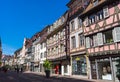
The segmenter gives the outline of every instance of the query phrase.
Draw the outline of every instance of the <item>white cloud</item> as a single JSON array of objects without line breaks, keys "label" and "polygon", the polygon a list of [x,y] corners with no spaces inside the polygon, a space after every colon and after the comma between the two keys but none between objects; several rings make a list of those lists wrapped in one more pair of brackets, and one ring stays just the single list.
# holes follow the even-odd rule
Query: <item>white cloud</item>
[{"label": "white cloud", "polygon": [[8,45],[4,44],[2,44],[2,48],[3,54],[9,55],[13,55],[15,50],[16,50],[16,49]]}]

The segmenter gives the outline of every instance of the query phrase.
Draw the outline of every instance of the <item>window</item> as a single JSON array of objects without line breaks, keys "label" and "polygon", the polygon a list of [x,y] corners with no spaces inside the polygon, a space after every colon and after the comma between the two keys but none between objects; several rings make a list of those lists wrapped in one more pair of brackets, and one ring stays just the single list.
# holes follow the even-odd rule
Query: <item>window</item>
[{"label": "window", "polygon": [[85,38],[83,34],[79,34],[79,42],[80,40],[79,44],[80,46],[84,46],[84,40]]},{"label": "window", "polygon": [[75,29],[75,25],[73,20],[71,23],[71,31],[74,31]]},{"label": "window", "polygon": [[95,15],[91,15],[89,18],[89,24],[91,24],[95,22]]},{"label": "window", "polygon": [[88,37],[86,37],[86,48],[90,48],[90,38]]},{"label": "window", "polygon": [[98,3],[98,0],[93,0],[93,4],[95,7]]},{"label": "window", "polygon": [[41,57],[39,58],[43,58],[43,53],[41,53]]},{"label": "window", "polygon": [[[96,13],[93,14],[88,17],[85,18],[84,21],[85,19],[84,25],[87,26],[90,24],[92,24],[99,20],[103,20],[101,19],[109,17],[109,11],[108,6],[105,6],[105,7]],[[99,0],[96,0],[93,2],[97,2]],[[80,21],[82,22],[81,19]]]},{"label": "window", "polygon": [[64,34],[63,33],[65,32],[61,31],[60,32],[60,33],[61,38]]},{"label": "window", "polygon": [[56,35],[56,40],[58,40],[58,36],[59,37],[57,33]]},{"label": "window", "polygon": [[44,43],[44,49],[46,47],[46,43]]},{"label": "window", "polygon": [[48,57],[47,56],[47,52],[45,50],[44,54],[44,58]]},{"label": "window", "polygon": [[72,65],[72,74],[77,75],[87,75],[87,71],[86,67],[87,69],[86,58],[81,56],[80,57],[78,56],[76,57],[71,58],[73,59],[72,62],[73,60]]},{"label": "window", "polygon": [[119,42],[120,40],[120,27],[115,27],[113,30],[113,34],[114,42]]},{"label": "window", "polygon": [[103,45],[103,35],[100,31],[100,33],[97,33],[97,41],[99,46]]},{"label": "window", "polygon": [[64,73],[68,73],[68,68],[66,63],[64,66]]},{"label": "window", "polygon": [[56,54],[56,47],[54,47],[53,54]]},{"label": "window", "polygon": [[104,43],[109,43],[113,42],[113,39],[112,30],[109,30],[103,33],[104,40]]},{"label": "window", "polygon": [[93,47],[94,46],[93,37],[94,36],[90,36],[90,46]]},{"label": "window", "polygon": [[50,53],[50,49],[48,49],[48,56]]},{"label": "window", "polygon": [[60,46],[60,52],[62,52],[62,43]]},{"label": "window", "polygon": [[110,17],[109,16],[109,10],[107,6],[103,8],[104,18]]},{"label": "window", "polygon": [[78,19],[79,23],[80,28],[82,25],[82,19],[78,18],[80,19]]},{"label": "window", "polygon": [[98,45],[97,40],[97,35],[94,35],[93,38],[93,45],[96,46]]},{"label": "window", "polygon": [[89,24],[89,18],[87,16],[85,19],[85,26],[88,26]]},{"label": "window", "polygon": [[41,50],[43,47],[43,43],[41,43]]},{"label": "window", "polygon": [[52,54],[54,54],[54,48],[52,48],[51,53]]},{"label": "window", "polygon": [[58,54],[58,45],[56,48],[56,54]]},{"label": "window", "polygon": [[103,11],[104,10],[102,10],[98,12],[96,18],[96,20],[100,20],[104,18]]},{"label": "window", "polygon": [[75,36],[71,38],[72,40],[72,48],[76,48],[76,41]]}]

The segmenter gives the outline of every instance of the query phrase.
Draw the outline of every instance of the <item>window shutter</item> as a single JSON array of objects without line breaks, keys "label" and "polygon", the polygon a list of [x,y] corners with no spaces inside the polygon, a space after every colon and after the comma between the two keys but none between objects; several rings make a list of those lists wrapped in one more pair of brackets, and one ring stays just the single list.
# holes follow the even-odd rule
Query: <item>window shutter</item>
[{"label": "window shutter", "polygon": [[113,32],[113,36],[114,42],[119,42],[120,40],[120,27],[115,27],[117,28],[114,28]]},{"label": "window shutter", "polygon": [[89,20],[87,16],[85,19],[85,26],[88,26],[89,24]]},{"label": "window shutter", "polygon": [[116,40],[116,36],[115,29],[113,29],[112,33],[114,42],[118,42]]},{"label": "window shutter", "polygon": [[104,7],[103,10],[104,18],[110,17],[109,16],[109,11],[108,6]]},{"label": "window shutter", "polygon": [[101,45],[103,45],[103,38],[102,33],[97,33],[97,38],[99,47]]},{"label": "window shutter", "polygon": [[90,41],[89,37],[86,37],[86,48],[90,48]]},{"label": "window shutter", "polygon": [[93,36],[94,46],[97,46],[97,36],[95,36],[97,35]]}]

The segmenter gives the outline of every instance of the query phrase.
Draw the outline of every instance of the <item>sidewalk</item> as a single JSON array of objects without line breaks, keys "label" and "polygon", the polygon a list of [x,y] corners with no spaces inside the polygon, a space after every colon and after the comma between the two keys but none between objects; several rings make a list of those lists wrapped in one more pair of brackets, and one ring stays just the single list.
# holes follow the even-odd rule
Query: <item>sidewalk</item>
[{"label": "sidewalk", "polygon": [[[77,79],[89,81],[94,82],[113,82],[111,81],[106,81],[108,80],[105,81],[101,80],[97,80],[89,79],[78,76],[67,76],[66,74],[66,76],[54,74],[52,74],[51,77],[62,78],[66,78]],[[45,74],[42,74],[38,72],[33,72],[27,71],[23,73],[31,73],[39,75],[45,76]]]}]

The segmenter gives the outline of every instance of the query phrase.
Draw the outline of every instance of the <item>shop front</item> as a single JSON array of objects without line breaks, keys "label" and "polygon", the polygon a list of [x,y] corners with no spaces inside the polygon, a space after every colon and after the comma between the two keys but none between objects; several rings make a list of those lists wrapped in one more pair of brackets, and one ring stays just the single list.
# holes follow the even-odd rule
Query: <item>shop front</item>
[{"label": "shop front", "polygon": [[71,75],[71,70],[70,61],[68,60],[62,60],[61,69],[61,75]]},{"label": "shop front", "polygon": [[34,62],[31,62],[30,71],[34,71]]},{"label": "shop front", "polygon": [[73,56],[72,59],[72,75],[80,75],[87,76],[87,65],[85,56]]},{"label": "shop front", "polygon": [[40,66],[40,72],[43,73],[44,71],[43,64],[41,62],[39,66]]},{"label": "shop front", "polygon": [[34,72],[39,72],[39,62],[35,62],[34,65]]},{"label": "shop front", "polygon": [[92,79],[104,80],[108,80],[113,82],[117,82],[118,80],[116,76],[116,72],[117,70],[116,66],[117,62],[116,61],[120,56],[118,55],[109,55],[111,54],[103,56],[90,57],[91,69],[91,75]]},{"label": "shop front", "polygon": [[56,61],[52,62],[52,74],[61,74],[61,62],[59,61]]}]

